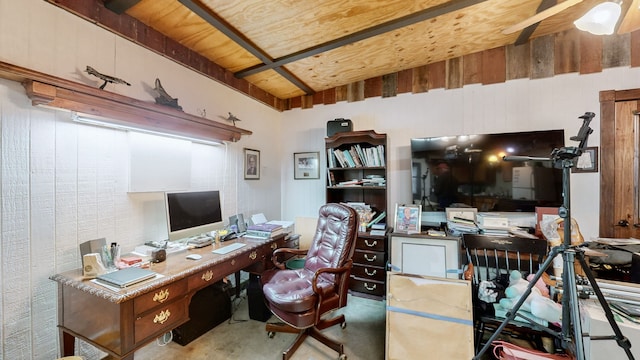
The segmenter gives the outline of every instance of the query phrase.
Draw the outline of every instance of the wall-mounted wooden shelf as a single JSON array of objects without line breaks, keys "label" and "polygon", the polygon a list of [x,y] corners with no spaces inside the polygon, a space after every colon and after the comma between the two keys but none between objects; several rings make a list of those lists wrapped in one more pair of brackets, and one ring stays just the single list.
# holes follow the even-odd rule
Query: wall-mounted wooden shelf
[{"label": "wall-mounted wooden shelf", "polygon": [[98,117],[113,124],[174,135],[204,140],[225,141],[238,141],[242,135],[251,135],[251,131],[201,117],[188,114],[174,108],[138,100],[89,86],[6,63],[0,61],[0,78],[21,82],[25,88],[27,95],[32,101],[33,105],[45,105],[51,107],[73,111],[92,117]]}]

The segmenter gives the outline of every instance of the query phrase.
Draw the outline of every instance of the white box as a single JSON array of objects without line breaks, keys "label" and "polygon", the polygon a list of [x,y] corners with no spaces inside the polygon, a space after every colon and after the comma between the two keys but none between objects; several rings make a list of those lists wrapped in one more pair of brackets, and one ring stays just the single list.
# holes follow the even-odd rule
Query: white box
[{"label": "white box", "polygon": [[[613,329],[607,320],[601,305],[597,300],[580,300],[580,304],[582,320],[582,331],[592,336],[609,336],[614,335]],[[618,346],[616,340],[592,340],[588,337],[584,337],[585,357],[586,360],[616,359],[627,359],[626,354],[622,348]],[[632,343],[631,351],[635,358],[640,358],[640,325],[624,319],[614,313],[614,318],[623,335]]]}]

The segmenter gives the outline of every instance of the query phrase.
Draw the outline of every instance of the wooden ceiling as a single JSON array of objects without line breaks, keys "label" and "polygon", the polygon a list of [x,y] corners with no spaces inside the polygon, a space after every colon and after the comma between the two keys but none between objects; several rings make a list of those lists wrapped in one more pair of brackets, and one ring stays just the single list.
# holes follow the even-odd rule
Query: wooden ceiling
[{"label": "wooden ceiling", "polygon": [[[288,99],[403,70],[511,44],[524,43],[534,38],[571,29],[574,21],[603,0],[583,0],[565,10],[521,31],[504,35],[503,30],[526,19],[555,4],[555,0],[331,0],[312,1],[290,0],[104,0],[104,6],[120,17],[131,17],[214,63],[224,70],[279,99]],[[627,33],[640,28],[640,0],[624,0],[622,18],[618,24],[617,33]],[[49,1],[75,12],[83,1]],[[118,31],[116,19],[100,24]]]}]

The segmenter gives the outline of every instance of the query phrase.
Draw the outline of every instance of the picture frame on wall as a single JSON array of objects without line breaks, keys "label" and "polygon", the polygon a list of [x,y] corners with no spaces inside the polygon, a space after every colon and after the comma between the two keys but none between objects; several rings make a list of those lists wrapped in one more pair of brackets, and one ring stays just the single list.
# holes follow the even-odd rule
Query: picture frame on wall
[{"label": "picture frame on wall", "polygon": [[598,172],[598,147],[586,147],[583,151],[581,155],[575,160],[575,164],[572,168],[572,173],[579,173]]},{"label": "picture frame on wall", "polygon": [[421,205],[400,205],[396,204],[394,227],[394,231],[402,233],[410,234],[419,233],[421,232]]},{"label": "picture frame on wall", "polygon": [[255,180],[260,179],[260,152],[259,150],[244,148],[244,179],[251,180]]},{"label": "picture frame on wall", "polygon": [[294,179],[319,179],[320,175],[319,166],[320,162],[319,156],[319,152],[302,152],[300,153],[294,153]]}]

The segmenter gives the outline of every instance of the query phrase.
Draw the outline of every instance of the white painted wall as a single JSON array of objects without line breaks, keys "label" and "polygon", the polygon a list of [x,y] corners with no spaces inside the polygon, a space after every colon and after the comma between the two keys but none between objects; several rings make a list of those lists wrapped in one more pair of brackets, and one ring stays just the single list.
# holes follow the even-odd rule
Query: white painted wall
[{"label": "white painted wall", "polygon": [[[32,106],[21,84],[0,79],[0,277],[2,298],[0,304],[0,359],[54,359],[58,357],[57,305],[56,284],[47,278],[56,273],[80,267],[78,243],[101,237],[121,243],[126,252],[145,241],[166,238],[166,223],[161,193],[128,193],[129,172],[128,168],[129,144],[126,131],[84,125],[73,123],[68,112]],[[101,85],[83,71],[88,64],[101,72],[128,80],[133,86],[107,85],[106,90],[145,101],[155,102],[151,88],[158,76],[169,93],[179,98],[179,103],[187,113],[200,114],[206,109],[206,118],[222,122],[217,116],[231,112],[242,120],[237,126],[253,131],[253,135],[243,137],[239,142],[218,146],[191,144],[190,189],[219,189],[223,193],[223,218],[239,212],[250,214],[262,212],[269,218],[280,217],[281,144],[271,135],[279,133],[281,113],[134,44],[41,0],[0,0],[0,60],[88,85]],[[242,169],[244,147],[261,150],[261,180],[243,180]],[[79,354],[89,359],[101,359],[101,353],[86,344],[79,344]]]},{"label": "white painted wall", "polygon": [[[391,98],[372,98],[353,103],[343,102],[332,105],[317,105],[310,109],[295,109],[283,113],[283,132],[289,141],[283,142],[283,154],[291,156],[295,152],[320,151],[323,165],[321,178],[317,180],[293,180],[293,165],[283,168],[283,197],[282,206],[284,219],[296,216],[316,216],[317,209],[325,200],[326,155],[324,142],[327,121],[336,118],[349,118],[353,120],[355,130],[372,130],[388,134],[388,203],[391,209],[397,203],[411,203],[411,173],[410,138],[432,136],[512,132],[561,128],[565,130],[565,146],[577,146],[569,137],[576,135],[583,121],[577,118],[588,110],[597,114],[591,125],[594,131],[589,138],[588,146],[600,146],[599,90],[640,88],[640,68],[625,67],[605,70],[604,72],[590,75],[569,74],[540,80],[517,80],[487,86],[469,85],[461,89],[449,90],[439,89],[420,94],[404,94]],[[599,173],[581,173],[571,175],[571,215],[576,218],[586,239],[597,237],[599,217]]]}]

